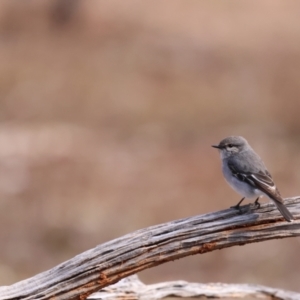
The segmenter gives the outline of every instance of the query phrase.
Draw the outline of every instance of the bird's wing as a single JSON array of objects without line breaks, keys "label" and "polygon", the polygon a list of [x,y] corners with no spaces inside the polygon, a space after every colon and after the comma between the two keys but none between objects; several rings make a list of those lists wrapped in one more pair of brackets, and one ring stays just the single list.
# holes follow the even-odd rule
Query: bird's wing
[{"label": "bird's wing", "polygon": [[234,165],[229,163],[228,165],[232,173],[238,180],[246,182],[255,188],[261,191],[267,195],[275,201],[283,202],[282,198],[270,174],[267,170],[264,172],[260,171],[255,173],[249,172],[244,172],[238,171]]}]

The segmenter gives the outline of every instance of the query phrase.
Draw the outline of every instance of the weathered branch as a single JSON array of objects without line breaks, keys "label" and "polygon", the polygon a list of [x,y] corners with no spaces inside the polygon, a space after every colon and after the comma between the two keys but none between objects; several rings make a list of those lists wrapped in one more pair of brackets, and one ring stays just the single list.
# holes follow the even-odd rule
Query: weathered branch
[{"label": "weathered branch", "polygon": [[278,300],[300,300],[300,294],[298,293],[271,288],[259,285],[247,284],[233,284],[211,283],[207,284],[191,283],[184,281],[167,282],[149,285],[142,284],[137,275],[133,275],[122,280],[115,284],[105,288],[98,292],[88,297],[89,300],[144,300],[142,299],[153,300],[169,297],[192,298],[210,299],[215,298],[223,299],[228,298],[238,298],[253,297],[261,299]]},{"label": "weathered branch", "polygon": [[0,287],[0,300],[18,299],[31,300],[48,300],[53,299],[57,300],[74,299],[82,300],[92,293],[121,279],[145,269],[159,265],[163,263],[190,255],[200,254],[215,250],[233,246],[273,239],[300,236],[300,221],[297,217],[300,213],[300,198],[294,198],[286,201],[287,206],[297,220],[291,223],[286,223],[273,204],[263,204],[260,209],[254,211],[251,206],[243,206],[243,215],[233,209],[228,209],[221,211],[174,221],[140,230],[100,245],[77,256],[49,270],[10,286]]}]

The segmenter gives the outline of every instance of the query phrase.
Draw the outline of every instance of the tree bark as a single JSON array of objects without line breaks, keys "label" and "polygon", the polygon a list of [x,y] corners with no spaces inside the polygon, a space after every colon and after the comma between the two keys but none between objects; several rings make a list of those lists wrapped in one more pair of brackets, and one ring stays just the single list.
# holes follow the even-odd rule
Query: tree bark
[{"label": "tree bark", "polygon": [[92,293],[139,271],[190,255],[201,254],[223,248],[274,239],[298,236],[300,235],[300,222],[297,217],[300,213],[300,197],[295,197],[285,201],[289,209],[296,219],[293,223],[286,222],[272,203],[261,205],[260,209],[254,209],[252,205],[242,206],[242,213],[234,209],[229,209],[174,221],[142,229],[98,246],[79,255],[49,270],[27,279],[9,286],[0,287],[0,300],[38,300],[68,300],[72,299],[84,300]]},{"label": "tree bark", "polygon": [[155,300],[170,297],[210,299],[240,298],[251,297],[260,299],[279,300],[300,300],[300,294],[288,291],[251,284],[234,284],[212,283],[205,284],[195,283],[191,283],[184,281],[165,282],[156,284],[146,285],[140,281],[137,275],[133,275],[121,280],[117,283],[89,296],[87,300],[144,300]]}]

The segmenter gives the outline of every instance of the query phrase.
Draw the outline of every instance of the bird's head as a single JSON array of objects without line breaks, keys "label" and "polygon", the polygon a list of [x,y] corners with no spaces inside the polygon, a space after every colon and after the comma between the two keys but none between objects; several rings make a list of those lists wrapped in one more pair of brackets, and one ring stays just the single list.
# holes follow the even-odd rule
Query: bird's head
[{"label": "bird's head", "polygon": [[221,142],[217,145],[212,145],[212,147],[217,148],[220,152],[222,158],[226,158],[241,152],[249,147],[249,145],[246,139],[240,136],[231,136],[221,140]]}]

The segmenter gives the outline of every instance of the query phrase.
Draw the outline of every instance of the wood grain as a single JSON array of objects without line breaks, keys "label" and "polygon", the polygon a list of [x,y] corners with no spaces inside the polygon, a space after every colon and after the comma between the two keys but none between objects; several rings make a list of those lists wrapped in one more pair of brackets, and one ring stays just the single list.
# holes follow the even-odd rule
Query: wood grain
[{"label": "wood grain", "polygon": [[111,284],[115,283],[121,279],[145,269],[157,266],[166,262],[192,255],[201,254],[219,249],[240,245],[274,239],[300,236],[300,221],[298,217],[300,213],[300,197],[286,199],[286,205],[296,219],[293,223],[286,222],[272,203],[261,205],[260,209],[255,210],[251,205],[242,206],[242,214],[233,208],[220,211],[173,221],[139,230],[103,244],[85,252],[49,270],[27,279],[9,286],[0,287],[0,300],[34,300],[66,300],[75,299],[82,300],[87,298],[92,293]]},{"label": "wood grain", "polygon": [[142,299],[152,300],[161,299],[169,297],[210,299],[238,298],[237,299],[248,297],[260,299],[279,300],[300,300],[300,294],[298,293],[268,287],[260,285],[250,284],[234,284],[212,283],[205,284],[182,281],[164,282],[150,285],[146,285],[140,281],[137,275],[133,275],[124,279],[123,279],[117,283],[89,296],[87,300],[144,300]]}]

